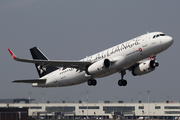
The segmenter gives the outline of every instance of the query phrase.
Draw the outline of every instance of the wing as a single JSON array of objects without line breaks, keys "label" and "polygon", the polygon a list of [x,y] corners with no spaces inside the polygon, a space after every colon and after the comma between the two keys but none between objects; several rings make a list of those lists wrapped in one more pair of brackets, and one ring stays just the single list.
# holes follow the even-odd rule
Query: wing
[{"label": "wing", "polygon": [[28,80],[17,80],[11,82],[15,83],[46,83],[46,79],[32,79]]},{"label": "wing", "polygon": [[78,70],[82,71],[86,69],[86,66],[91,65],[89,64],[93,64],[89,61],[61,61],[51,60],[47,60],[31,59],[24,59],[18,58],[9,48],[8,50],[10,53],[13,59],[17,61],[30,63],[34,63],[44,66],[50,66],[63,67],[63,69],[68,68],[76,68]]}]

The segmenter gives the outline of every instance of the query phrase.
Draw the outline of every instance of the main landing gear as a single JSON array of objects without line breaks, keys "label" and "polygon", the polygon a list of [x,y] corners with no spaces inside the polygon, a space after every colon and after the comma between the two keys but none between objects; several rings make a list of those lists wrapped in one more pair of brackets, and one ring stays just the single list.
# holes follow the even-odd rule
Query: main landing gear
[{"label": "main landing gear", "polygon": [[[127,72],[123,71],[121,73],[121,78],[118,82],[118,85],[121,86],[126,86],[127,85],[127,81],[123,79],[123,78],[126,73]],[[92,78],[88,80],[87,83],[89,86],[96,86],[97,82],[94,78]]]},{"label": "main landing gear", "polygon": [[118,81],[118,85],[121,86],[126,86],[127,85],[127,81],[123,79],[123,78],[126,73],[127,72],[123,71],[121,73],[121,80]]},{"label": "main landing gear", "polygon": [[95,79],[92,78],[88,80],[87,83],[90,87],[92,84],[92,86],[96,86],[97,82]]}]

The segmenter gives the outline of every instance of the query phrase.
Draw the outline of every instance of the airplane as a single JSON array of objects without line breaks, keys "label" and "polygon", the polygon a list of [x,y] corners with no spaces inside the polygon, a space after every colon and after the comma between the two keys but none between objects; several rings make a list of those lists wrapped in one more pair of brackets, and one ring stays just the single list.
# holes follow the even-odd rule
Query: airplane
[{"label": "airplane", "polygon": [[25,59],[19,58],[9,49],[8,49],[13,59],[17,61],[30,63],[34,63],[39,75],[39,79],[19,80],[15,80],[11,82],[16,83],[31,83],[33,87],[57,87],[70,86],[80,84],[86,82],[90,86],[95,86],[97,83],[96,78],[100,78],[105,77],[111,75],[115,73],[121,73],[121,78],[118,82],[118,86],[127,86],[127,81],[123,78],[127,70],[131,71],[133,76],[143,75],[151,72],[155,70],[159,65],[156,59],[156,55],[162,52],[167,49],[172,45],[174,40],[171,36],[166,35],[162,32],[150,32],[152,33],[147,32],[146,34],[140,36],[105,50],[92,55],[80,60],[67,61],[67,60],[61,61],[63,60],[50,60],[41,52],[39,48],[35,47],[31,48],[30,51],[33,59]]}]

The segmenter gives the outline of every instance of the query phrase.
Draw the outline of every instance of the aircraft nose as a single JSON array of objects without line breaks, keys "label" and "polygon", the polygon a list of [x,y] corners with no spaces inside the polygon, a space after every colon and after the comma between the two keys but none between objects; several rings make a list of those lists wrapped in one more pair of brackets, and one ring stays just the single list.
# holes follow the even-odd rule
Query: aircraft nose
[{"label": "aircraft nose", "polygon": [[172,45],[174,41],[172,37],[170,36],[166,36],[165,40],[166,38],[166,42],[170,47]]},{"label": "aircraft nose", "polygon": [[173,38],[170,36],[164,36],[164,37],[160,42],[163,46],[164,49],[166,49],[170,47],[173,43]]}]

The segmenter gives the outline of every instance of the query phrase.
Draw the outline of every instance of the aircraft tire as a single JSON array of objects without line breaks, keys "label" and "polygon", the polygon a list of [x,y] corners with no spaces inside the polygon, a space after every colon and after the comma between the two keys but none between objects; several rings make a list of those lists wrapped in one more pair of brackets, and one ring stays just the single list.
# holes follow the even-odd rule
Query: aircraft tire
[{"label": "aircraft tire", "polygon": [[125,80],[123,80],[123,86],[126,86],[127,85],[127,81]]},{"label": "aircraft tire", "polygon": [[97,82],[96,80],[92,80],[93,82],[92,81],[93,84],[91,85],[96,86]]},{"label": "aircraft tire", "polygon": [[87,81],[87,83],[90,87],[92,83],[92,80],[91,79]]},{"label": "aircraft tire", "polygon": [[119,80],[118,83],[119,86],[122,86],[122,80]]},{"label": "aircraft tire", "polygon": [[126,86],[127,85],[127,81],[125,80],[119,80],[118,83],[119,86]]},{"label": "aircraft tire", "polygon": [[91,85],[96,86],[97,82],[95,79],[89,79],[87,82],[87,83],[90,87]]}]

